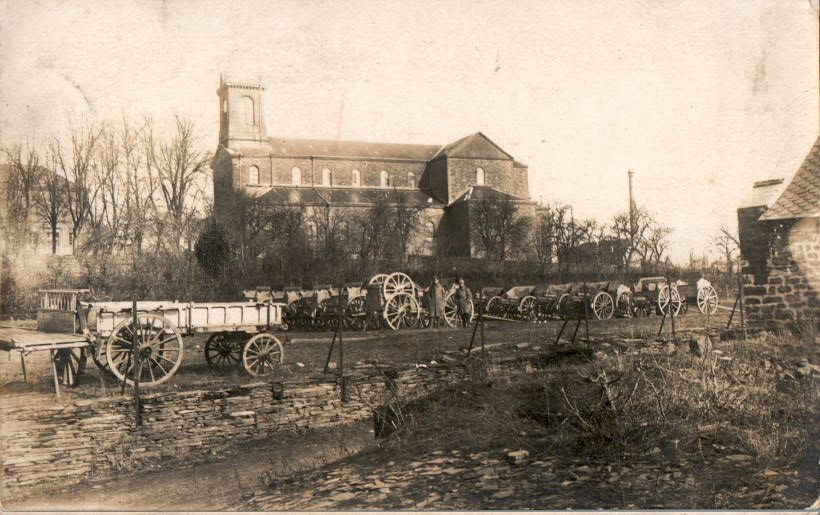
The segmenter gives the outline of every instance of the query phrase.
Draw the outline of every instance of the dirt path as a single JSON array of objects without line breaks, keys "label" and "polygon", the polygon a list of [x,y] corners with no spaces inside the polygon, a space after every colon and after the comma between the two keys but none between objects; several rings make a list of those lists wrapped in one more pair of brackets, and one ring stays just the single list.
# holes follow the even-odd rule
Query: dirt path
[{"label": "dirt path", "polygon": [[373,444],[372,425],[368,422],[333,429],[281,435],[269,440],[247,443],[223,456],[215,457],[212,462],[197,465],[173,464],[162,470],[145,472],[135,476],[124,475],[111,479],[90,481],[52,492],[47,492],[21,499],[2,502],[2,509],[35,511],[65,510],[221,510],[239,504],[242,500],[266,490],[268,485],[295,473],[320,467],[358,452]]}]

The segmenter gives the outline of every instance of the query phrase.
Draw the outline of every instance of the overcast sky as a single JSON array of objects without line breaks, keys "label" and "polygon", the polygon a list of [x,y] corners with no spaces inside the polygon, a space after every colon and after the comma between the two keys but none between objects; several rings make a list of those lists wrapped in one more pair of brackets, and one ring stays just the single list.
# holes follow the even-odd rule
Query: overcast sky
[{"label": "overcast sky", "polygon": [[264,111],[269,135],[433,144],[443,144],[480,130],[530,168],[530,194],[535,201],[572,203],[576,216],[607,220],[627,207],[627,169],[636,170],[636,199],[674,229],[673,259],[685,262],[692,248],[700,256],[721,224],[736,226],[736,210],[754,180],[793,174],[818,134],[818,17],[809,0],[608,0],[387,2],[169,1],[116,2],[0,1],[0,142],[7,144],[28,139],[41,140],[65,130],[70,121],[150,115],[163,122],[176,112],[194,119],[205,150],[216,150],[218,129],[217,89],[220,71],[235,77],[261,78],[267,88]]}]

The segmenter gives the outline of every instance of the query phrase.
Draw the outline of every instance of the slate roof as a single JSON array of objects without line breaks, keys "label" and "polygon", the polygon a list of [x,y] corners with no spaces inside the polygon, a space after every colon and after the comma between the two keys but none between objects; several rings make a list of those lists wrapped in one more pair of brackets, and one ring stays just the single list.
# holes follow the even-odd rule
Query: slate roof
[{"label": "slate roof", "polygon": [[[427,145],[331,140],[304,139],[273,137],[266,140],[267,145],[249,145],[228,151],[239,151],[243,157],[267,157],[272,155],[279,157],[319,157],[385,159],[406,160],[426,162],[441,156],[480,159],[497,159],[512,160],[513,158],[481,132],[477,132],[445,145]],[[514,167],[521,168],[527,165],[514,160]]]},{"label": "slate roof", "polygon": [[511,160],[514,158],[506,152],[488,138],[482,132],[477,132],[445,145],[436,153],[435,157],[443,156],[465,158],[479,159],[483,158],[488,159],[500,159]]},{"label": "slate roof", "polygon": [[770,208],[761,216],[759,220],[773,220],[799,218],[816,217],[820,216],[820,138],[818,138],[811,149],[793,178],[787,187]]},{"label": "slate roof", "polygon": [[280,205],[325,205],[330,204],[336,206],[369,206],[380,199],[384,199],[391,203],[395,203],[398,197],[406,206],[423,208],[436,207],[443,207],[442,203],[424,191],[413,189],[350,188],[334,187],[275,186],[260,189],[255,195],[258,199]]},{"label": "slate roof", "polygon": [[427,162],[433,157],[440,146],[436,145],[426,145],[329,140],[281,138],[267,138],[268,146],[247,146],[239,149],[242,155],[248,157],[267,157],[271,155],[283,157],[331,157],[412,160]]},{"label": "slate roof", "polygon": [[524,202],[531,202],[533,201],[500,191],[490,186],[483,185],[485,186],[473,186],[454,201],[454,203],[472,200],[476,200],[491,199],[497,201]]}]

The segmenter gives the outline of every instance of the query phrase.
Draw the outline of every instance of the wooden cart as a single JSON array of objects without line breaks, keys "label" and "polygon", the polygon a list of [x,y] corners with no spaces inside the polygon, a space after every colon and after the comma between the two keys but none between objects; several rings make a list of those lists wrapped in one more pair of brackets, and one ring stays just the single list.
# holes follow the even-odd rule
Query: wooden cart
[{"label": "wooden cart", "polygon": [[[210,367],[220,367],[241,364],[252,376],[266,376],[274,373],[277,365],[283,363],[284,351],[281,341],[270,331],[282,328],[284,304],[268,300],[264,301],[211,302],[205,303],[166,301],[114,302],[92,302],[82,304],[88,311],[88,320],[97,345],[95,355],[118,380],[132,383],[138,376],[141,385],[151,386],[163,383],[172,377],[181,364],[184,352],[183,337],[204,333],[211,333],[205,345],[205,357]],[[133,354],[133,341],[136,337],[139,356]]]},{"label": "wooden cart", "polygon": [[218,367],[239,364],[252,376],[272,375],[285,358],[282,342],[271,332],[282,327],[284,303],[265,301],[214,302],[203,303],[168,301],[110,302],[85,302],[80,299],[88,294],[88,290],[42,290],[37,331],[14,327],[0,327],[0,350],[19,351],[25,379],[25,356],[35,351],[50,351],[57,395],[60,385],[74,386],[85,369],[89,354],[101,369],[111,373],[119,380],[131,384],[138,378],[141,385],[149,387],[163,383],[172,377],[181,364],[184,352],[183,336],[211,333],[205,345],[205,359],[211,367]]}]

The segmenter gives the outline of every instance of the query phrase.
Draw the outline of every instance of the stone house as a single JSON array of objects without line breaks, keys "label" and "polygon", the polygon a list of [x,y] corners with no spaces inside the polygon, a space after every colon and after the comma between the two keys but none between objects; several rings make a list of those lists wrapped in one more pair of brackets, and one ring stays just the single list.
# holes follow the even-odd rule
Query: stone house
[{"label": "stone house", "polygon": [[479,131],[446,145],[425,145],[268,137],[264,116],[264,88],[260,82],[241,82],[220,79],[219,90],[220,122],[219,143],[212,162],[215,209],[219,210],[230,190],[243,190],[260,201],[278,205],[297,206],[309,213],[317,208],[365,210],[379,199],[419,209],[420,225],[408,249],[411,254],[428,255],[446,239],[451,254],[479,258],[481,251],[470,231],[471,209],[477,198],[490,197],[517,205],[522,215],[533,215],[537,204],[529,199],[528,169]]},{"label": "stone house", "polygon": [[[13,169],[7,164],[0,164],[0,253],[5,251],[14,252],[22,250],[24,248],[6,248],[7,245],[13,245],[17,247],[24,247],[25,252],[43,256],[54,255],[64,256],[73,254],[73,240],[70,220],[66,216],[62,216],[57,226],[56,237],[56,244],[53,248],[52,227],[36,214],[36,208],[33,200],[28,215],[28,233],[23,242],[10,242],[11,236],[9,232],[11,228],[11,211],[20,199],[11,198],[15,195],[14,188],[9,184],[12,177]],[[41,173],[54,173],[44,168]],[[33,195],[40,194],[35,189]]]},{"label": "stone house", "polygon": [[738,211],[738,231],[742,263],[743,288],[746,311],[750,322],[777,328],[808,320],[820,321],[820,137],[815,143],[791,181],[787,183],[776,179],[755,183],[751,196]]}]

